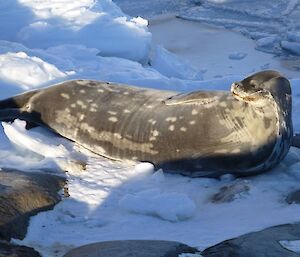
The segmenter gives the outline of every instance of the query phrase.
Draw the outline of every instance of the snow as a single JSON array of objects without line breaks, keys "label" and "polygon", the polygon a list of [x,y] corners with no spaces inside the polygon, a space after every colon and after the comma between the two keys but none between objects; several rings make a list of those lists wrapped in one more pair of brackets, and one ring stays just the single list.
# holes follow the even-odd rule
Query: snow
[{"label": "snow", "polygon": [[57,69],[54,65],[48,63],[37,57],[33,56],[29,56],[24,52],[20,52],[12,53],[8,52],[8,53],[0,55],[0,79],[10,81],[15,83],[19,85],[24,89],[29,89],[52,80],[65,77],[66,74]]},{"label": "snow", "polygon": [[[197,89],[229,90],[231,84],[249,74],[264,69],[277,69],[290,78],[293,91],[293,120],[295,131],[300,131],[300,78],[299,74],[300,60],[292,52],[298,50],[299,36],[296,32],[299,8],[298,1],[272,0],[272,12],[269,1],[201,1],[202,5],[196,5],[197,1],[145,1],[119,0],[115,2],[107,0],[96,1],[88,0],[73,1],[67,0],[17,0],[0,2],[0,90],[2,99],[27,90],[48,86],[64,80],[82,78],[110,81],[154,88],[175,90],[184,92]],[[292,148],[283,162],[268,173],[246,178],[236,178],[231,175],[224,175],[220,179],[194,178],[167,174],[148,163],[135,164],[111,161],[95,155],[77,145],[42,128],[25,129],[24,121],[16,120],[12,123],[3,122],[0,131],[0,167],[40,172],[52,172],[68,178],[68,195],[51,211],[41,213],[33,217],[25,239],[12,241],[33,247],[42,253],[43,257],[61,256],[70,249],[82,245],[100,241],[122,239],[159,239],[179,241],[203,249],[225,240],[270,226],[300,221],[299,214],[300,206],[296,204],[289,205],[284,201],[289,193],[299,188],[300,174],[300,149]],[[231,202],[213,203],[212,198],[223,187],[232,185],[239,189],[246,185],[249,190],[236,194]],[[204,21],[210,25],[176,18],[174,12],[185,18]],[[154,15],[165,13],[158,17]]]},{"label": "snow", "polygon": [[[15,157],[8,156],[9,159],[2,159],[0,162],[1,166],[8,168],[19,168],[21,165],[23,170],[34,170],[38,169],[50,171],[65,170],[65,171],[72,170],[76,172],[84,169],[84,164],[86,157],[74,150],[74,146],[67,140],[56,135],[49,131],[45,131],[41,128],[30,130],[26,130],[26,121],[16,120],[12,124],[8,123],[2,122],[4,132],[7,138],[11,142],[11,147],[15,149]],[[11,153],[5,151],[1,154],[10,155]]]},{"label": "snow", "polygon": [[161,192],[161,191],[156,188],[152,189],[141,191],[136,194],[128,194],[123,197],[119,202],[119,206],[126,211],[135,213],[139,214],[143,214],[157,216],[165,220],[174,222],[183,220],[191,218],[193,216],[196,207],[194,202],[185,194]]},{"label": "snow", "polygon": [[0,8],[5,16],[1,19],[11,19],[11,14],[15,13],[18,20],[22,19],[23,23],[16,26],[13,22],[3,22],[1,26],[1,31],[9,31],[0,36],[1,39],[19,42],[30,48],[47,48],[65,44],[81,44],[91,48],[97,48],[100,56],[115,56],[142,62],[143,63],[147,62],[150,49],[151,39],[151,35],[147,29],[147,22],[140,18],[131,18],[122,13],[118,6],[109,0],[102,0],[98,3],[91,0],[81,1],[76,1],[62,0],[58,1],[20,0],[10,4],[5,2],[0,3]]},{"label": "snow", "polygon": [[199,253],[192,254],[188,253],[185,253],[181,254],[177,257],[201,257],[203,256]]},{"label": "snow", "polygon": [[300,240],[296,240],[292,241],[291,241],[284,240],[280,241],[280,244],[285,248],[291,251],[296,253],[300,253]]}]

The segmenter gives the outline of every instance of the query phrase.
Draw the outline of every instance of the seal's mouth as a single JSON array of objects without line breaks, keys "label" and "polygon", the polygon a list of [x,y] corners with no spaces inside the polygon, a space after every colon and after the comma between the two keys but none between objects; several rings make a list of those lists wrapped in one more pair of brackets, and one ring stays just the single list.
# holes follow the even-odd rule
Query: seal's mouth
[{"label": "seal's mouth", "polygon": [[256,95],[258,92],[248,95],[244,96],[242,96],[234,91],[233,89],[232,92],[233,96],[234,96],[239,99],[246,101],[251,101],[249,102],[257,100],[261,97],[257,97]]},{"label": "seal's mouth", "polygon": [[252,102],[263,99],[265,95],[263,90],[254,90],[250,88],[249,87],[245,93],[245,88],[239,83],[233,83],[231,87],[231,92],[233,96],[239,100],[245,101],[248,102]]}]

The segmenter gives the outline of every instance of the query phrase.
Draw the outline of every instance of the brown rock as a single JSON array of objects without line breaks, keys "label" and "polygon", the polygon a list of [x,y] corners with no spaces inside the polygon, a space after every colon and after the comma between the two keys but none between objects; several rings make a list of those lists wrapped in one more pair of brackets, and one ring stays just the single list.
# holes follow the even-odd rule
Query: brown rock
[{"label": "brown rock", "polygon": [[58,192],[63,187],[65,183],[63,178],[49,174],[24,172],[8,170],[0,170],[0,239],[9,240],[13,238],[23,239],[25,237],[30,217],[37,214],[38,212],[52,209],[55,204],[59,202],[61,198]]},{"label": "brown rock", "polygon": [[294,203],[299,204],[300,202],[300,190],[296,190],[296,191],[291,192],[287,197],[286,199],[287,203],[292,204]]},{"label": "brown rock", "polygon": [[41,257],[41,255],[36,251],[32,248],[24,246],[15,245],[4,241],[0,241],[0,256],[3,257]]},{"label": "brown rock", "polygon": [[265,229],[261,231],[249,233],[233,239],[227,240],[216,245],[208,248],[201,253],[203,257],[300,257],[300,253],[294,252],[284,247],[281,243],[283,241],[290,241],[299,240],[300,236],[300,224],[286,224]]}]

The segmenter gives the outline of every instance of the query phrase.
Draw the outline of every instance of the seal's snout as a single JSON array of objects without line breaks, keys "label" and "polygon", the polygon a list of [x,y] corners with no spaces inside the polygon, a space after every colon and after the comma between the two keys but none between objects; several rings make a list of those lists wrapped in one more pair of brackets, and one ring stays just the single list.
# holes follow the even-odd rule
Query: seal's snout
[{"label": "seal's snout", "polygon": [[235,83],[232,83],[231,88],[231,92],[233,92],[237,86],[237,82],[233,82]]}]

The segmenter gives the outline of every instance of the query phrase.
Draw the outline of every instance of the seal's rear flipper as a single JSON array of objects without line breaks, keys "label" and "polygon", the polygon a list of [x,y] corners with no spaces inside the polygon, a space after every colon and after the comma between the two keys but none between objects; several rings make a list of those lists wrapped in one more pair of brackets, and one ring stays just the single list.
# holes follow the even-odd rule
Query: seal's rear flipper
[{"label": "seal's rear flipper", "polygon": [[0,121],[11,122],[15,120],[16,119],[20,119],[26,121],[26,129],[30,129],[38,126],[42,126],[44,125],[40,118],[36,113],[32,113],[24,112],[20,111],[20,109],[5,109],[1,110],[0,108]]},{"label": "seal's rear flipper", "polygon": [[41,123],[38,115],[34,113],[29,113],[25,111],[23,111],[25,106],[30,102],[30,98],[40,91],[41,90],[34,90],[36,91],[31,91],[9,98],[0,101],[0,121],[12,122],[16,119],[18,119],[25,120],[27,124],[25,129],[28,129],[41,125],[42,121]]},{"label": "seal's rear flipper", "polygon": [[9,109],[5,109],[1,110],[0,108],[0,121],[5,121],[7,122],[12,121],[16,119],[20,118],[21,114],[20,110],[15,108],[16,109],[12,109],[8,108]]},{"label": "seal's rear flipper", "polygon": [[5,99],[0,101],[0,110],[5,109],[18,109],[23,107],[29,102],[30,98],[38,92],[41,90],[35,90],[33,91],[25,92],[25,93],[9,98]]}]

